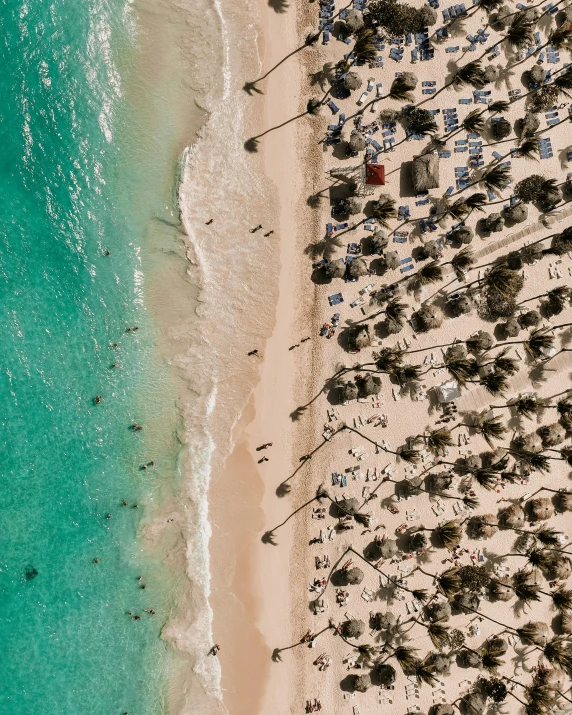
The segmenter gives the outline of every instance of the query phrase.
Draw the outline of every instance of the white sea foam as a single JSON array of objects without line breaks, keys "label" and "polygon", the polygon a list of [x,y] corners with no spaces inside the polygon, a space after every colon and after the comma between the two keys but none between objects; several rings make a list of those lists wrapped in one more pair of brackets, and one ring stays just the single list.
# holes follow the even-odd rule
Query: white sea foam
[{"label": "white sea foam", "polygon": [[192,397],[184,407],[186,430],[184,438],[188,448],[184,479],[188,508],[187,570],[190,581],[190,606],[165,627],[164,636],[192,657],[194,678],[187,688],[188,695],[181,711],[185,715],[222,713],[219,659],[204,657],[212,643],[212,611],[209,604],[210,578],[208,494],[212,476],[217,474],[233,447],[232,434],[257,379],[257,361],[247,356],[247,351],[263,343],[273,325],[277,288],[277,247],[275,241],[248,230],[255,225],[272,226],[273,189],[261,175],[261,158],[246,152],[243,143],[252,133],[246,125],[250,120],[249,96],[243,91],[244,82],[258,76],[261,67],[256,32],[252,26],[258,10],[254,0],[237,5],[229,0],[173,0],[177,7],[186,9],[190,30],[201,27],[192,46],[194,71],[192,78],[195,100],[210,113],[195,143],[184,151],[181,161],[180,209],[185,230],[190,279],[200,288],[198,312],[186,350],[173,361],[185,372]]}]

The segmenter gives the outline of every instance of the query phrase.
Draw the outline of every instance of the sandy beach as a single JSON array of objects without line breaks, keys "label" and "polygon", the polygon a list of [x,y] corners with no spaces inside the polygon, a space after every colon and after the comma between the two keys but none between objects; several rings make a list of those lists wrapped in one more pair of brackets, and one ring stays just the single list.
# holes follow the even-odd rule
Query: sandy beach
[{"label": "sandy beach", "polygon": [[[569,285],[572,266],[567,251],[515,261],[512,271],[525,279],[518,291],[518,315],[540,309],[535,324],[523,322],[511,335],[506,316],[492,319],[481,310],[491,266],[546,237],[543,248],[569,224],[566,194],[549,211],[528,200],[523,223],[508,219],[490,231],[480,219],[509,206],[512,189],[532,174],[565,179],[567,102],[561,109],[562,127],[539,113],[552,145],[549,150],[535,146],[537,163],[518,156],[519,139],[513,134],[496,148],[491,124],[477,132],[462,132],[462,120],[472,111],[486,111],[486,102],[513,99],[500,113],[511,127],[523,116],[525,81],[504,66],[520,62],[517,48],[482,61],[497,68],[478,100],[471,85],[443,87],[459,67],[481,54],[480,46],[469,50],[465,35],[488,32],[486,50],[503,39],[505,33],[477,9],[459,24],[447,24],[450,39],[433,43],[435,58],[412,66],[414,40],[405,42],[405,58],[394,62],[386,37],[383,67],[353,67],[363,86],[347,98],[334,97],[335,113],[325,106],[317,117],[305,116],[259,138],[258,154],[279,195],[280,276],[275,329],[264,347],[258,386],[233,435],[234,451],[211,493],[214,637],[220,645],[223,699],[230,713],[298,713],[317,698],[325,712],[368,713],[385,706],[402,713],[427,712],[444,715],[453,707],[475,714],[495,705],[491,683],[501,682],[505,712],[521,712],[548,671],[562,682],[550,688],[551,706],[564,712],[570,695],[565,657],[558,659],[544,645],[561,641],[567,653],[566,608],[556,608],[554,594],[566,589],[569,561],[539,567],[529,553],[566,547],[569,519],[560,502],[569,482],[569,464],[558,455],[564,445],[543,435],[543,427],[557,424],[556,404],[569,388],[569,352],[558,350],[568,342],[569,296],[558,314],[548,315],[541,303],[549,289]],[[356,133],[353,121],[321,144],[338,111],[353,116],[360,93],[379,82],[385,97],[398,72],[413,71],[419,79],[408,100],[433,111],[440,138],[456,133],[441,152],[438,185],[424,194],[411,186],[411,161],[428,145],[430,134],[406,140],[399,118],[403,102],[389,96],[370,107],[372,89]],[[260,83],[251,100],[264,110],[261,133],[303,113],[307,99],[320,94],[311,77],[352,49],[333,39],[295,53]],[[397,123],[397,145],[385,144],[365,161],[384,165],[386,184],[359,198],[367,213],[331,219],[328,193],[335,180],[325,172],[363,164],[363,154],[350,158],[346,151],[351,133],[392,137]],[[469,277],[459,281],[449,264],[459,248],[452,230],[461,226],[445,209],[460,195],[482,192],[482,177],[509,154],[510,185],[484,201],[483,211],[470,210],[461,223],[471,229]],[[262,75],[298,46],[317,21],[318,7],[308,6],[284,13],[261,7],[266,41]],[[478,372],[446,401],[440,388],[455,379],[447,364],[447,346],[465,341],[479,330],[493,333],[491,357],[477,353]],[[346,244],[355,243],[354,260],[367,260],[358,281],[344,282],[311,263],[321,257],[318,245],[331,222],[344,224],[328,261],[346,257]],[[358,379],[359,399],[343,397],[343,381],[353,382],[362,364],[374,369],[381,350],[396,348],[402,365],[419,365],[414,380],[379,367],[380,388],[366,396]],[[383,313],[388,301],[369,299],[380,287],[406,281],[400,297],[407,317],[397,334],[388,334]],[[388,221],[386,250],[368,255],[372,232],[382,229],[371,207],[382,195],[393,197],[396,206]],[[486,364],[507,344],[511,364],[499,390],[488,388]],[[494,583],[514,585],[520,573],[533,582],[534,598],[499,598]],[[435,578],[451,568],[468,579],[474,568],[482,581],[446,593]],[[444,314],[434,329],[422,329],[408,318],[427,305]],[[524,344],[536,330],[554,336],[551,354],[530,353]],[[546,406],[527,419],[514,407],[519,397],[531,392]],[[438,278],[414,281],[402,268],[421,274],[432,259],[442,266]],[[370,335],[359,351],[348,349],[358,323],[370,325]],[[552,630],[527,641],[518,630],[530,623],[548,624]],[[455,313],[453,303],[478,276],[466,313]],[[431,431],[445,430],[449,443],[437,453],[429,448]],[[524,459],[532,449],[551,458],[547,466],[529,468]],[[556,25],[547,11],[537,20],[542,43]],[[519,533],[508,528],[502,510],[509,506],[518,512]],[[400,669],[397,647],[405,647],[418,666]],[[443,126],[442,114],[455,107],[461,128]],[[445,548],[440,529],[453,523],[455,546]],[[482,421],[502,423],[498,436],[486,438]],[[390,633],[378,627],[377,613],[397,620]],[[431,474],[447,472],[448,487],[434,488]],[[390,556],[380,558],[375,536],[392,545]],[[546,523],[555,530],[553,544],[536,535]],[[397,218],[398,204],[410,204],[411,220]],[[493,466],[506,454],[503,470],[484,474],[492,459]],[[350,622],[362,622],[358,639],[345,630]],[[435,229],[422,230],[421,217],[435,216]],[[539,52],[522,60],[522,71],[533,67]],[[379,111],[398,110],[384,128]],[[331,308],[327,297],[342,292],[344,302]],[[329,198],[347,197],[339,180]],[[348,572],[358,567],[357,585],[347,585]],[[300,643],[305,633],[319,634],[310,645]],[[522,531],[531,531],[528,545],[517,543]],[[328,491],[321,502],[313,500],[320,485]],[[440,620],[430,616],[436,605],[447,614]],[[333,312],[340,312],[338,330],[331,330]],[[527,447],[519,447],[518,435],[529,435]],[[454,169],[468,164],[468,180]],[[397,268],[385,257],[397,250]],[[459,47],[451,62],[445,47]],[[325,323],[334,337],[319,337]],[[533,510],[546,507],[550,522]],[[382,685],[389,664],[392,684]],[[466,666],[467,653],[474,653],[474,665]],[[365,675],[365,692],[355,685]],[[321,201],[306,201],[321,191]],[[491,651],[497,660],[486,666]]]}]

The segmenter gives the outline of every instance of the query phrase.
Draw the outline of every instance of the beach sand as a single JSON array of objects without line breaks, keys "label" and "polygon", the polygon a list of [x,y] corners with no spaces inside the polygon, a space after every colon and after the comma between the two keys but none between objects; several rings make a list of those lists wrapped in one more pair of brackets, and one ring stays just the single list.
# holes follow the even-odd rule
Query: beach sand
[{"label": "beach sand", "polygon": [[[478,671],[451,667],[451,676],[440,676],[435,687],[415,688],[399,669],[394,691],[371,688],[367,694],[351,693],[351,677],[365,671],[342,664],[346,655],[358,656],[353,647],[327,629],[330,618],[338,625],[347,613],[366,622],[366,634],[358,643],[380,643],[368,625],[370,612],[390,610],[404,621],[419,613],[407,590],[390,593],[379,574],[354,554],[353,561],[366,572],[363,585],[349,587],[350,603],[339,609],[331,583],[327,589],[328,610],[316,617],[311,613],[309,585],[317,575],[314,558],[327,553],[333,565],[351,547],[361,554],[375,536],[356,524],[353,531],[339,533],[335,540],[307,546],[320,535],[320,527],[336,524],[330,516],[323,523],[311,519],[312,504],[293,513],[313,498],[318,486],[325,482],[332,497],[361,497],[365,486],[374,489],[386,464],[395,464],[394,480],[411,478],[413,470],[390,454],[375,454],[374,446],[348,430],[338,435],[303,464],[298,460],[319,446],[327,411],[338,399],[330,379],[339,366],[372,361],[371,349],[350,356],[338,341],[342,329],[330,340],[318,337],[319,327],[339,309],[342,328],[375,311],[365,298],[362,309],[348,307],[369,280],[379,287],[379,277],[363,278],[357,283],[311,283],[311,259],[303,254],[307,244],[321,239],[329,214],[326,198],[317,209],[308,208],[306,197],[329,186],[323,170],[353,162],[324,152],[318,143],[329,120],[326,108],[318,118],[304,117],[264,136],[260,145],[266,175],[277,189],[279,200],[280,269],[275,328],[265,347],[258,386],[233,435],[234,451],[213,483],[210,496],[214,640],[220,644],[223,702],[230,713],[302,713],[306,701],[319,697],[326,712],[348,711],[356,704],[364,713],[385,704],[399,713],[457,699],[475,680]],[[373,441],[386,440],[392,451],[433,424],[438,415],[433,402],[392,397],[392,385],[385,375],[379,400],[336,406],[340,419],[331,425],[357,425]],[[271,128],[304,111],[305,99],[316,92],[308,78],[327,61],[336,62],[347,49],[334,41],[327,47],[317,46],[295,54],[259,85],[265,95],[253,94],[252,105],[260,109],[263,129]],[[454,519],[453,505],[462,494],[452,489],[441,510],[427,494],[402,502],[390,481],[378,489],[378,499],[367,506],[380,533],[393,537],[398,526],[435,528],[444,518]],[[318,11],[311,6],[299,8],[294,28],[293,7],[283,15],[261,6],[266,41],[263,72],[301,44]],[[495,236],[477,235],[472,245],[479,265],[566,226],[567,207],[553,217],[554,229],[542,226],[537,209],[529,206],[529,221]],[[437,346],[491,327],[473,314],[446,321],[439,331],[415,334],[408,324],[400,335],[387,337],[379,345],[395,345],[406,338],[412,349],[427,349],[411,362],[422,363],[426,355],[443,358]],[[426,143],[409,141],[382,158],[388,179],[385,189],[399,203],[415,203],[407,178],[408,162]],[[512,573],[526,561],[521,555],[501,560],[509,545],[506,532],[500,531],[485,542],[462,539],[468,552],[460,557],[459,564],[498,562],[496,569],[508,566]],[[489,492],[475,486],[480,502],[477,514],[496,513],[507,499],[518,503],[545,483],[537,473],[531,478]],[[551,623],[554,616],[545,598],[514,614],[511,607],[483,600],[481,613],[513,628],[534,619]],[[380,566],[394,580],[418,564],[429,573],[439,573],[452,565],[448,552],[440,547],[418,557]],[[569,281],[569,258],[554,266],[563,276],[549,284],[547,258],[525,269],[528,279],[518,301],[540,294],[546,286]],[[447,624],[464,632],[472,649],[504,627],[466,613]],[[544,398],[567,388],[568,353],[562,353],[534,389]],[[499,673],[513,675],[528,683],[534,661],[515,640]],[[468,415],[506,401],[470,385],[457,402],[459,412]],[[447,460],[490,449],[483,438],[463,428],[453,435],[466,433],[469,444],[451,448]],[[358,69],[365,82],[371,76],[388,88],[397,70],[410,69],[406,60],[399,67],[387,58],[385,69]],[[422,657],[433,648],[425,628],[409,621],[406,640]],[[551,177],[560,173],[557,151],[566,146],[564,127],[550,133],[556,157],[542,162],[541,172]],[[450,274],[443,283],[404,298],[411,310],[438,291],[459,287]],[[415,66],[420,79],[443,81],[445,67],[442,59]],[[453,166],[467,161],[455,158],[441,162],[441,186],[431,194],[439,197],[454,180]],[[458,107],[458,99],[472,93],[450,89],[427,105],[432,108]],[[346,489],[330,486],[330,473],[356,466],[361,477],[349,478]],[[525,369],[509,380],[506,399],[530,388]],[[568,467],[554,463],[550,477],[551,489],[568,485]],[[516,158],[512,163],[513,184],[530,173],[531,163]],[[431,588],[432,578],[418,572],[407,579],[408,587]],[[325,630],[309,653],[299,642],[305,632]],[[412,233],[406,245],[396,247],[404,258],[426,238]],[[443,369],[423,378],[428,390],[449,378]],[[324,651],[334,663],[323,673],[311,662]],[[388,414],[387,429],[365,423],[375,412]],[[327,295],[342,290],[345,304],[335,310],[328,306]],[[537,425],[516,421],[502,412],[511,429],[533,430]],[[561,514],[550,523],[565,532],[569,519]],[[343,243],[368,237],[361,229],[344,237]],[[504,115],[512,121],[523,114],[518,104]],[[356,111],[355,96],[342,103],[344,112]],[[402,277],[397,269],[382,278],[387,284]],[[360,597],[364,586],[375,594],[372,603]],[[506,87],[493,88],[495,100],[506,96]],[[274,446],[260,453],[255,448],[270,440]],[[518,711],[516,700],[508,697],[509,712]],[[367,453],[359,459],[349,453],[356,448]],[[568,310],[552,322],[566,322]],[[289,351],[307,335],[313,339]],[[415,93],[416,102],[422,99],[420,84]],[[427,209],[414,209],[414,216],[422,216]],[[478,12],[471,31],[480,25]],[[279,490],[285,480],[291,491]],[[476,226],[477,213],[467,223]],[[270,461],[256,464],[263,454]],[[401,106],[389,100],[383,106]],[[459,519],[472,516],[463,510]],[[424,467],[434,462],[428,455]]]}]

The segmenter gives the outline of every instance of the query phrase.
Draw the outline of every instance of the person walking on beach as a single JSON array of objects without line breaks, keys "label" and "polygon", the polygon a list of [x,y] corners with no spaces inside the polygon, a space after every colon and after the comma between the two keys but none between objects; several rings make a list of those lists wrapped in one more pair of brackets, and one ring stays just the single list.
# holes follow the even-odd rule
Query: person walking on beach
[{"label": "person walking on beach", "polygon": [[262,224],[260,224],[254,228],[249,231],[252,233],[254,233],[259,230],[262,229]]},{"label": "person walking on beach", "polygon": [[270,460],[266,457],[262,457],[259,461],[258,459],[258,463],[262,463]]},{"label": "person walking on beach", "polygon": [[212,219],[209,219],[206,223],[206,225],[209,225],[213,223],[214,219],[210,218]]},{"label": "person walking on beach", "polygon": [[258,349],[254,349],[247,353],[248,356],[254,356],[261,357],[263,356],[259,353]]},{"label": "person walking on beach", "polygon": [[213,656],[216,656],[220,650],[220,646],[218,644],[214,644],[211,649],[211,651],[210,651]]}]

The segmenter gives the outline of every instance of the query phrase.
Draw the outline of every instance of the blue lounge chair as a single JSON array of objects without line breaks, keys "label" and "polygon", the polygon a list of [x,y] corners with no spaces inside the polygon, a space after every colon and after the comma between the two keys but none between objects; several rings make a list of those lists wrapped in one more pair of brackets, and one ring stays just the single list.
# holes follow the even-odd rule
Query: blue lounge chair
[{"label": "blue lounge chair", "polygon": [[337,114],[339,112],[339,108],[337,107],[333,101],[334,100],[329,100],[328,103],[328,105],[331,110],[333,114]]},{"label": "blue lounge chair", "polygon": [[401,273],[405,273],[413,269],[414,267],[411,263],[410,265],[406,265],[401,268],[400,271]]}]

